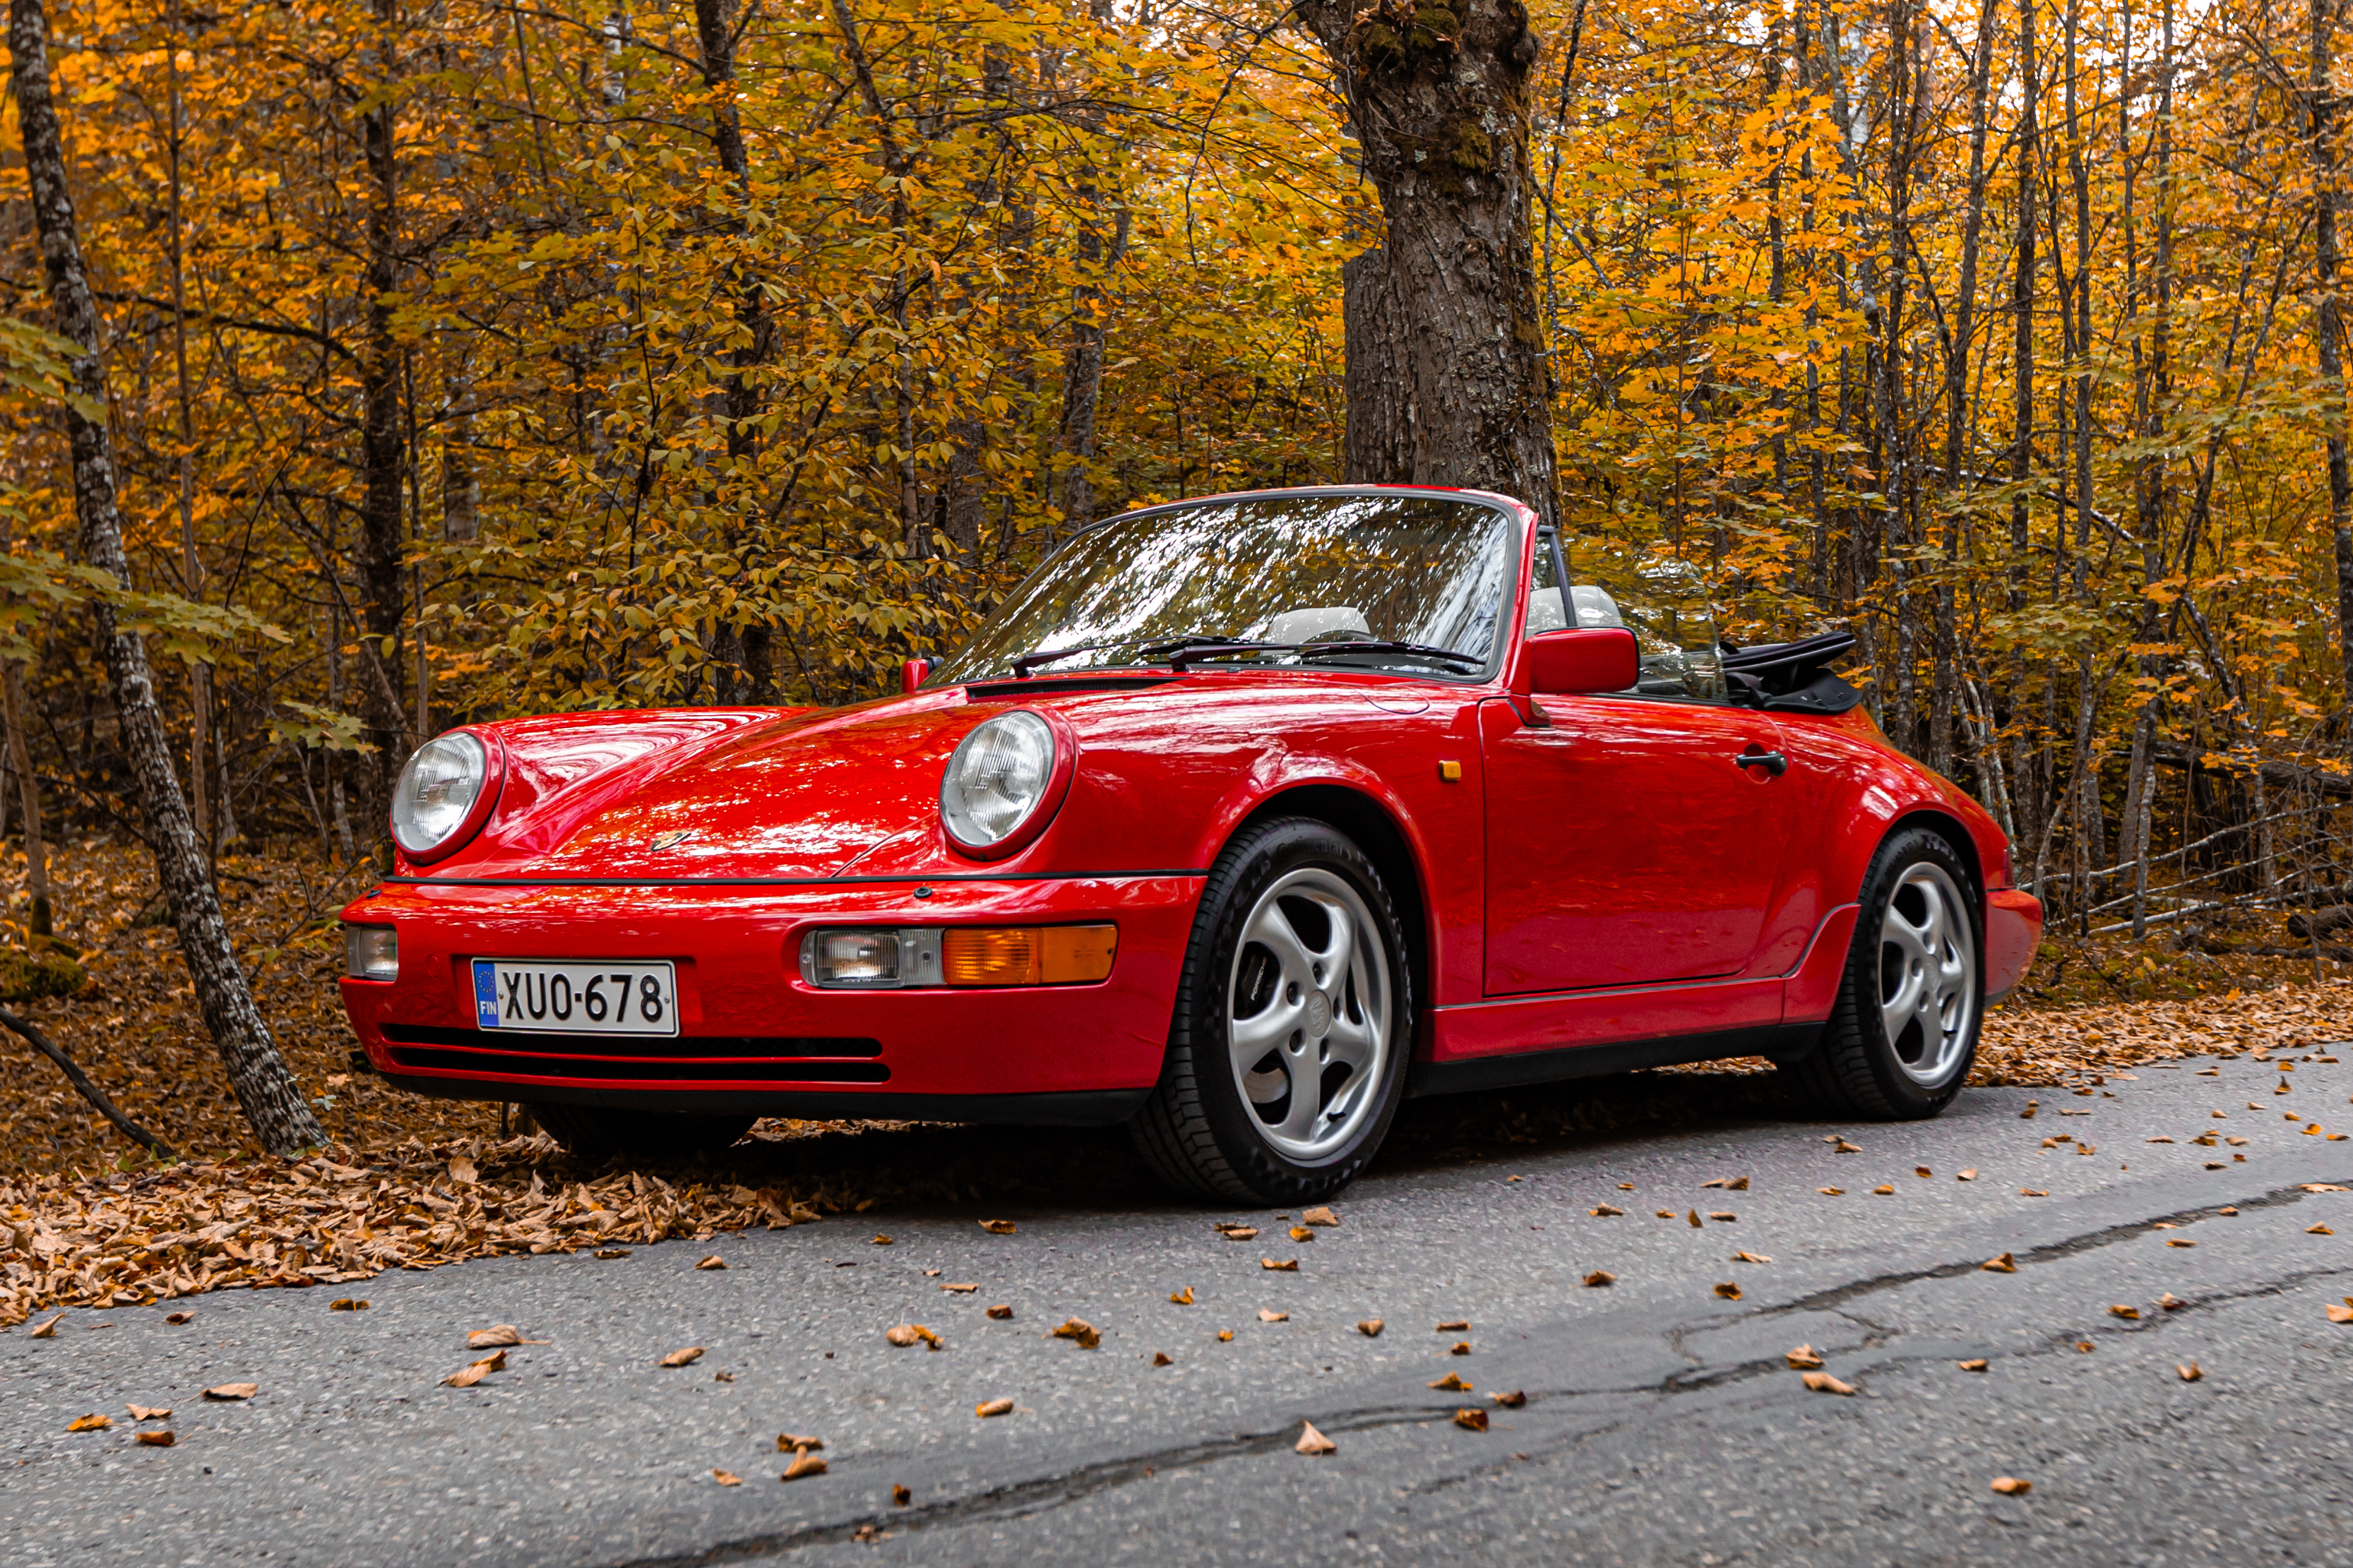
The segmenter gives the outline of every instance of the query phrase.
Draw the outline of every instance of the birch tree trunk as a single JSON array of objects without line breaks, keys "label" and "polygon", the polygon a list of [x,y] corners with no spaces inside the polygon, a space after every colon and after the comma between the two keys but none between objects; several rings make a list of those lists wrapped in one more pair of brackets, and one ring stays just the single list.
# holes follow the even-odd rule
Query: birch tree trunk
[{"label": "birch tree trunk", "polygon": [[[1349,479],[1489,488],[1516,494],[1549,523],[1557,516],[1556,468],[1549,418],[1550,384],[1535,288],[1531,214],[1534,177],[1527,151],[1532,68],[1541,47],[1521,0],[1459,0],[1419,6],[1389,0],[1365,9],[1331,0],[1302,0],[1297,13],[1331,60],[1357,134],[1365,173],[1379,193],[1387,228],[1377,266],[1360,264],[1345,291],[1350,359],[1361,343],[1395,370],[1380,377],[1349,375],[1349,458],[1378,452],[1383,468],[1349,472]],[[1358,439],[1362,421],[1377,438]]]},{"label": "birch tree trunk", "polygon": [[[111,681],[122,745],[134,774],[163,883],[198,1004],[244,1112],[270,1152],[286,1155],[325,1139],[281,1058],[237,962],[206,860],[172,764],[166,731],[142,642],[119,626],[112,605],[98,601],[91,605]],[[71,368],[77,390],[102,411],[106,395],[99,355],[100,323],[82,262],[49,80],[43,0],[11,0],[10,43],[21,139],[47,289],[59,331],[80,350]],[[106,424],[85,419],[69,405],[66,411],[81,551],[89,563],[128,588],[111,437]]]}]

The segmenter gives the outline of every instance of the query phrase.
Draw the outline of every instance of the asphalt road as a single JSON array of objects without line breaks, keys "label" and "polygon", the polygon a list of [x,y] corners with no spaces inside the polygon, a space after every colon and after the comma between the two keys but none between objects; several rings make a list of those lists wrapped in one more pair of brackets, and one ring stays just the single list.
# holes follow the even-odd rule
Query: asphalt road
[{"label": "asphalt road", "polygon": [[[328,1289],[210,1295],[175,1329],[154,1309],[72,1312],[52,1340],[0,1335],[0,1559],[11,1563],[693,1563],[786,1558],[816,1563],[1531,1562],[1662,1563],[2353,1563],[2352,1330],[2324,1312],[2353,1290],[2353,1152],[2287,1114],[2353,1129],[2353,1068],[2301,1061],[2291,1074],[2246,1058],[2148,1068],[2098,1092],[1973,1090],[1937,1122],[1889,1126],[1704,1115],[1720,1089],[1685,1079],[1695,1110],[1680,1123],[1504,1144],[1461,1132],[1511,1115],[1511,1098],[1411,1114],[1455,1118],[1339,1199],[1340,1225],[1294,1244],[1281,1215],[1201,1209],[1076,1188],[1054,1205],[892,1212],[594,1258],[501,1258],[352,1286],[371,1310],[331,1314]],[[471,1390],[438,1385],[470,1360],[463,1334],[498,1321],[539,1341]],[[822,1436],[828,1474],[781,1484],[780,1431]],[[124,1403],[174,1406],[174,1448],[134,1447]],[[1783,1353],[1804,1342],[1854,1394],[1810,1393]],[[935,1331],[944,1349],[892,1348],[883,1331],[912,1321]],[[1095,1350],[1046,1333],[1071,1315],[1101,1330]],[[1306,1419],[1338,1446],[1321,1458],[1293,1451]],[[250,1402],[206,1404],[203,1386],[256,1382]],[[69,1419],[111,1411],[114,1431],[68,1435]],[[1255,1240],[1225,1240],[1216,1220],[1258,1225]],[[707,1352],[681,1370],[655,1361],[691,1344]],[[1489,1411],[1483,1434],[1452,1423],[1461,1407]],[[2032,1481],[2021,1497],[1989,1489],[2004,1474]],[[2209,1128],[2245,1145],[2189,1143]],[[1451,1373],[1475,1392],[1432,1391]]]}]

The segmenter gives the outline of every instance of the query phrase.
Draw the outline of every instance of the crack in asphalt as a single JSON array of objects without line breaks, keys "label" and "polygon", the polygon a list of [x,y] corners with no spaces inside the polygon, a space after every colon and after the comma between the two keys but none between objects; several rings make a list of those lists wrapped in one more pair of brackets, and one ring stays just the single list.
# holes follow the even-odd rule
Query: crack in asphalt
[{"label": "crack in asphalt", "polygon": [[[687,1568],[778,1556],[805,1548],[1004,1520],[1025,1518],[1169,1470],[1185,1470],[1280,1450],[1295,1437],[1288,1422],[1280,1430],[1192,1443],[1088,1465],[922,1506],[739,1538],[689,1552],[628,1559],[608,1568]],[[1669,1347],[1695,1366],[1645,1384],[1528,1392],[1529,1406],[1644,1395],[1662,1398],[1725,1388],[1785,1370],[1785,1357],[1774,1355],[1713,1368],[1684,1345],[1690,1334],[1809,1311],[1829,1311],[1865,1331],[1859,1350],[1880,1350],[1902,1332],[1844,1310],[1846,1303],[1917,1282],[1962,1277],[1980,1269],[1978,1260],[1879,1275],[1810,1293],[1793,1301],[1675,1324],[1662,1331]],[[2064,1259],[2150,1233],[2161,1225],[2179,1226],[2218,1216],[2223,1205],[2246,1210],[2291,1205],[2312,1195],[2299,1183],[2226,1205],[2203,1205],[2084,1233],[2016,1254],[2020,1267]],[[2081,1339],[2155,1332],[2166,1319],[2232,1302],[2279,1295],[2297,1284],[2349,1271],[2314,1268],[2267,1283],[2200,1298],[2137,1327],[2060,1331],[2038,1347],[1999,1352],[2020,1359],[2071,1352]],[[1421,1483],[1399,1495],[1429,1495],[1521,1461],[1521,1452],[1565,1453],[1652,1413],[1632,1411],[1463,1471]],[[1374,1405],[1322,1417],[1323,1430],[1345,1434],[1447,1422],[1453,1407]],[[1949,1345],[1936,1353],[1887,1357],[1853,1374],[1859,1379],[1952,1356]]]},{"label": "crack in asphalt", "polygon": [[[2020,1268],[2068,1258],[2145,1235],[2163,1226],[2178,1226],[2219,1216],[2220,1207],[2232,1206],[2243,1211],[2292,1205],[2311,1196],[2300,1183],[2225,1205],[2204,1205],[2109,1226],[2014,1254]],[[1970,1260],[1881,1275],[1810,1293],[1796,1300],[1742,1315],[1757,1320],[1810,1311],[1836,1310],[1850,1301],[1924,1280],[1957,1278],[1980,1269],[1983,1260]],[[1715,1320],[1715,1327],[1728,1320]]]},{"label": "crack in asphalt", "polygon": [[[1168,1470],[1196,1468],[1229,1459],[1274,1452],[1296,1441],[1288,1422],[1279,1431],[1237,1435],[1233,1439],[1208,1440],[1084,1466],[1071,1471],[1002,1485],[960,1498],[784,1531],[739,1538],[691,1552],[631,1559],[611,1564],[607,1568],[687,1568],[778,1555],[802,1548],[860,1540],[861,1531],[886,1530],[893,1535],[995,1520],[1023,1518]],[[1449,1421],[1452,1410],[1398,1406],[1370,1406],[1323,1418],[1322,1429],[1344,1434],[1394,1427]]]}]

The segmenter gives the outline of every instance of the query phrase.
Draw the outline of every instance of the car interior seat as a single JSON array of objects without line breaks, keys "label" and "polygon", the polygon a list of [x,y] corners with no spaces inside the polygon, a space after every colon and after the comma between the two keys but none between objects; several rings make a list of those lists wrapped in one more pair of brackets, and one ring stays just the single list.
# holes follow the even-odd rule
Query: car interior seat
[{"label": "car interior seat", "polygon": [[1276,614],[1269,622],[1262,641],[1299,644],[1337,634],[1346,637],[1370,638],[1373,634],[1362,611],[1353,605],[1297,607]]}]

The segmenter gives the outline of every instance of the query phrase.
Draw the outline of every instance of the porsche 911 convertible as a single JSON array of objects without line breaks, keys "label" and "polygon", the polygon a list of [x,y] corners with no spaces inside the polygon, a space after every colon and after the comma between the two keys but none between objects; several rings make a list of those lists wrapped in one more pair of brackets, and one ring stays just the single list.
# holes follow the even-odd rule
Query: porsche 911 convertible
[{"label": "porsche 911 convertible", "polygon": [[1718,639],[1704,582],[1658,553],[1559,537],[1522,503],[1483,492],[1351,486],[1187,500],[1107,519],[1065,542],[953,658],[909,663],[903,693],[844,708],[579,712],[463,726],[418,748],[397,783],[395,873],[345,910],[348,1014],[375,1070],[416,1092],[529,1104],[542,1126],[583,1152],[683,1153],[731,1144],[759,1117],[928,1119],[1052,1126],[1124,1123],[1154,1169],[1198,1194],[1285,1205],[1333,1194],[1366,1166],[1405,1098],[1736,1056],[1767,1056],[1841,1116],[1930,1117],[1955,1099],[1972,1064],[1984,1007],[2020,980],[2042,923],[1994,821],[1961,790],[1894,750],[1831,667],[1849,637],[1737,648]]}]

